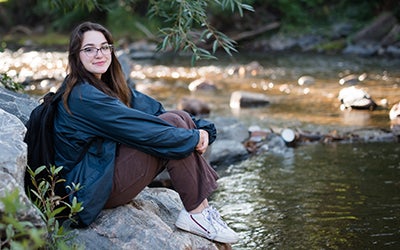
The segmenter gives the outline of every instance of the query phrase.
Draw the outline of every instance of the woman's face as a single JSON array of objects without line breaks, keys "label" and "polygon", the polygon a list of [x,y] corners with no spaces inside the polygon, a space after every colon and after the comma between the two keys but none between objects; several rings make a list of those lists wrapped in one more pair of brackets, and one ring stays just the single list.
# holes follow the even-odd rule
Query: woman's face
[{"label": "woman's face", "polygon": [[105,37],[102,33],[98,31],[91,30],[87,31],[83,35],[83,40],[81,45],[81,49],[79,55],[81,61],[86,70],[92,73],[96,77],[100,79],[102,74],[106,72],[109,67],[111,63],[112,57],[111,55],[112,51],[112,46],[108,44],[108,43]]}]

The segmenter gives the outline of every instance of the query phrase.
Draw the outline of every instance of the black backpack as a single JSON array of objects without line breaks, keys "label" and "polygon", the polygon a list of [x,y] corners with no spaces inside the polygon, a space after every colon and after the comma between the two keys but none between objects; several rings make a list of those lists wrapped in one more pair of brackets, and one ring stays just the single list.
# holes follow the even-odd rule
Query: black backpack
[{"label": "black backpack", "polygon": [[[54,119],[57,109],[57,105],[61,98],[65,90],[65,85],[63,84],[56,93],[52,92],[47,93],[42,99],[42,103],[32,110],[29,119],[25,125],[27,129],[24,139],[24,141],[27,145],[27,165],[34,171],[38,168],[44,165],[48,168],[55,164],[54,159]],[[32,198],[31,190],[33,187],[30,174],[26,170],[24,180],[26,193]],[[61,182],[60,185],[56,185],[56,193],[62,197],[66,196],[66,192]],[[49,172],[43,171],[35,178],[38,182],[42,179],[48,180]]]}]

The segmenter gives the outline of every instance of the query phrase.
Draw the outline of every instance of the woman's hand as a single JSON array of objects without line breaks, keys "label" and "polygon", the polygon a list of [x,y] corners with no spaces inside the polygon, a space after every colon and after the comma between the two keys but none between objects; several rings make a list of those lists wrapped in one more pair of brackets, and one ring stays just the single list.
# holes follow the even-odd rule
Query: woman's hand
[{"label": "woman's hand", "polygon": [[209,137],[208,132],[202,129],[200,129],[199,132],[199,141],[195,148],[197,152],[201,154],[205,153],[208,147],[209,141]]}]

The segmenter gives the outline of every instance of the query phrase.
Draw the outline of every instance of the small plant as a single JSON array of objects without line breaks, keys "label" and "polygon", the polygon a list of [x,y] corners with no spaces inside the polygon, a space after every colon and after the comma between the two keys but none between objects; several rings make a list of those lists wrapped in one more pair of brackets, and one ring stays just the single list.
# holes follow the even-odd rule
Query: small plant
[{"label": "small plant", "polygon": [[[76,197],[72,198],[72,205],[65,201],[68,197],[72,195],[80,189],[80,185],[73,184],[72,187],[67,187],[70,191],[68,195],[62,197],[56,194],[56,186],[66,181],[58,176],[63,167],[51,166],[49,169],[44,166],[38,168],[34,171],[27,166],[27,171],[30,176],[33,188],[29,192],[35,197],[30,197],[34,204],[38,209],[41,216],[46,225],[46,229],[40,228],[36,228],[31,222],[18,220],[18,213],[24,210],[25,206],[19,201],[19,190],[17,189],[0,198],[0,202],[4,204],[4,212],[0,218],[0,249],[78,249],[78,246],[67,246],[65,242],[69,239],[69,233],[61,226],[59,221],[69,218],[73,221],[74,215],[83,210],[82,204],[77,201]],[[42,179],[38,176],[46,176]],[[43,171],[47,171],[46,175]]]},{"label": "small plant", "polygon": [[[65,182],[65,179],[59,178],[59,174],[62,169],[62,167],[51,166],[50,168],[46,168],[46,166],[41,166],[34,171],[27,166],[27,170],[30,176],[34,188],[30,190],[35,197],[30,197],[31,199],[40,211],[40,215],[46,224],[47,230],[47,243],[49,248],[59,249],[65,246],[64,241],[67,240],[68,234],[60,224],[59,220],[64,221],[67,217],[74,222],[74,216],[79,212],[83,210],[82,204],[76,201],[78,200],[74,196],[70,205],[66,200],[81,188],[79,184],[73,184],[72,187],[68,186],[66,187],[71,192],[63,197],[59,196],[56,192],[56,186]],[[43,171],[47,171],[47,178],[37,178]],[[65,210],[69,210],[66,213]]]},{"label": "small plant", "polygon": [[36,228],[31,222],[27,221],[20,221],[16,219],[18,212],[26,209],[25,205],[20,202],[19,197],[19,189],[15,189],[11,192],[6,192],[5,196],[0,198],[0,202],[4,205],[4,212],[0,218],[0,249],[38,249],[42,248],[46,245],[45,236],[45,230],[40,228]]},{"label": "small plant", "polygon": [[0,73],[0,86],[2,85],[7,89],[17,92],[23,90],[23,88],[20,84],[13,81],[11,77],[10,77],[5,73]]}]

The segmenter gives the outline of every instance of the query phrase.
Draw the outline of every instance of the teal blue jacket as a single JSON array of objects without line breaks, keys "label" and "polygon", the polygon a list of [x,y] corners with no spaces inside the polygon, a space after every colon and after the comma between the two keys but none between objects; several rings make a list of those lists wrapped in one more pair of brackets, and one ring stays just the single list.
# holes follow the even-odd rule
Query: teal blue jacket
[{"label": "teal blue jacket", "polygon": [[[177,128],[157,117],[166,111],[158,101],[142,93],[132,89],[132,97],[131,108],[125,105],[116,98],[108,96],[90,84],[85,82],[77,85],[73,88],[68,100],[69,107],[72,114],[68,113],[62,102],[58,103],[58,108],[54,123],[55,137],[55,165],[63,167],[62,177],[66,179],[65,186],[79,183],[82,187],[75,195],[84,208],[78,215],[81,224],[88,225],[94,221],[104,206],[111,192],[115,157],[118,144],[124,144],[160,158],[171,159],[178,159],[186,157],[194,151],[199,139],[199,130],[193,129]],[[205,129],[210,134],[210,144],[216,139],[216,130],[213,124],[205,120],[192,118],[199,129]],[[95,138],[79,163],[75,161],[83,150],[90,138]]]}]

